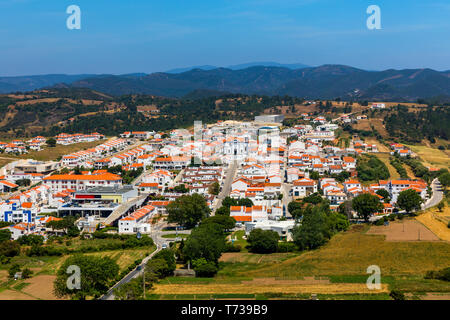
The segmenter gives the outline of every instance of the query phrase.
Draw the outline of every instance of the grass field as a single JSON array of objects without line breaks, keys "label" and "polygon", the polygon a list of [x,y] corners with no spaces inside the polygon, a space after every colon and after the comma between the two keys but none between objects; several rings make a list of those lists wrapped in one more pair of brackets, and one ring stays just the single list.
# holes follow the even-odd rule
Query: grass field
[{"label": "grass field", "polygon": [[[58,299],[53,293],[53,283],[56,277],[57,272],[64,262],[70,255],[59,257],[29,257],[21,255],[13,258],[9,265],[2,265],[2,270],[0,270],[0,300],[11,300],[34,299],[53,300]],[[101,257],[109,257],[117,263],[121,271],[126,269],[137,260],[145,257],[155,250],[155,246],[134,249],[118,250],[88,253],[86,255]],[[29,279],[14,281],[7,278],[8,274],[6,270],[12,263],[17,263],[24,267],[30,268],[33,272],[33,276]]]},{"label": "grass field", "polygon": [[8,159],[3,157],[1,158],[0,159],[0,168],[1,168],[7,164],[14,161],[14,159]]},{"label": "grass field", "polygon": [[450,241],[450,230],[447,226],[450,221],[450,208],[447,204],[444,208],[442,212],[435,208],[430,209],[415,218],[428,228],[442,240]]},{"label": "grass field", "polygon": [[[157,298],[168,299],[174,296],[189,298],[212,297],[219,294],[228,294],[230,298],[237,294],[254,295],[253,299],[264,298],[278,298],[306,299],[312,293],[323,295],[322,299],[388,299],[388,290],[397,289],[415,296],[432,292],[446,294],[450,293],[450,283],[442,281],[424,279],[425,273],[430,270],[438,270],[449,266],[450,256],[450,243],[443,241],[385,241],[385,235],[367,235],[368,226],[354,226],[348,231],[337,235],[331,239],[329,243],[319,249],[302,253],[280,253],[265,255],[244,252],[223,254],[220,261],[221,269],[215,278],[168,279],[156,285],[153,292]],[[365,283],[368,277],[367,268],[371,265],[378,265],[381,270],[382,291],[368,291]]]},{"label": "grass field", "polygon": [[393,242],[385,241],[385,237],[381,235],[369,235],[364,232],[368,229],[358,231],[354,229],[337,235],[321,249],[304,253],[294,258],[256,270],[246,272],[247,276],[301,277],[306,276],[347,275],[365,275],[368,265],[379,265],[384,275],[394,276],[417,275],[423,275],[429,270],[434,270],[446,267],[450,260],[450,244],[445,242]]},{"label": "grass field", "polygon": [[43,161],[55,160],[64,155],[83,150],[95,147],[96,146],[105,142],[107,140],[98,140],[100,141],[89,142],[85,142],[68,145],[59,145],[59,144],[54,147],[50,147],[44,146],[44,149],[41,151],[30,151],[29,153],[20,155],[19,156],[13,155],[4,154],[3,157],[19,158],[24,159],[33,159]]},{"label": "grass field", "polygon": [[418,155],[423,161],[425,166],[435,167],[442,168],[450,168],[450,151],[441,151],[441,150],[421,145],[420,146],[414,145],[407,145],[410,149]]},{"label": "grass field", "polygon": [[236,240],[233,240],[233,244],[238,245],[240,246],[242,251],[245,252],[247,252],[246,245],[247,247],[248,243],[243,237],[245,235],[245,231],[243,230],[239,230],[235,232],[229,237]]}]

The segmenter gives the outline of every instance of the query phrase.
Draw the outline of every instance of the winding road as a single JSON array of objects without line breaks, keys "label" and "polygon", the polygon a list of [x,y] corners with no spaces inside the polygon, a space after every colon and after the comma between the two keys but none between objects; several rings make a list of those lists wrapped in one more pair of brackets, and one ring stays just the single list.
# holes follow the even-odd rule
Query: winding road
[{"label": "winding road", "polygon": [[422,209],[428,209],[432,207],[437,205],[438,203],[442,201],[443,197],[443,193],[442,186],[438,179],[436,177],[432,182],[431,187],[433,192],[432,196],[426,203],[422,205]]},{"label": "winding road", "polygon": [[153,227],[151,234],[150,234],[156,245],[156,250],[142,260],[141,264],[140,264],[112,287],[108,291],[106,294],[99,298],[99,300],[115,300],[114,290],[127,283],[133,279],[137,277],[142,275],[145,268],[147,262],[158,252],[163,249],[163,245],[166,244],[168,248],[168,242],[171,240],[160,237],[165,233],[162,230],[165,224],[158,224]]}]

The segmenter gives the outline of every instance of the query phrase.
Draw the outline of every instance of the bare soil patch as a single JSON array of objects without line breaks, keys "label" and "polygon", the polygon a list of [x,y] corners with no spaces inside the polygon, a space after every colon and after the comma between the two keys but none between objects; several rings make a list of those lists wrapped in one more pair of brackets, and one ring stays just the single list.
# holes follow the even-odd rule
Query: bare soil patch
[{"label": "bare soil patch", "polygon": [[53,290],[53,283],[57,276],[49,275],[39,275],[34,277],[27,280],[26,281],[29,285],[22,290],[22,291],[31,295],[39,299],[48,300],[55,300],[60,299],[54,295]]},{"label": "bare soil patch", "polygon": [[0,283],[6,281],[8,277],[8,272],[5,270],[0,270]]},{"label": "bare soil patch", "polygon": [[5,290],[0,292],[0,300],[36,300],[36,299],[24,293],[14,290]]},{"label": "bare soil patch", "polygon": [[440,240],[435,234],[422,224],[415,220],[405,220],[401,222],[392,222],[387,226],[372,226],[366,234],[382,235],[386,235],[386,241],[438,241]]},{"label": "bare soil patch", "polygon": [[442,294],[436,293],[427,293],[426,295],[422,296],[421,295],[421,300],[450,300],[450,294],[446,293]]}]

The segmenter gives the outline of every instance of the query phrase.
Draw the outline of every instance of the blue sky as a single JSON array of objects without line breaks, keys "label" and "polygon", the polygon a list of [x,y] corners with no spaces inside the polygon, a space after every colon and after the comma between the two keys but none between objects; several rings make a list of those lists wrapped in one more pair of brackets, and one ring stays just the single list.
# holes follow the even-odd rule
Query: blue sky
[{"label": "blue sky", "polygon": [[[414,68],[428,67],[439,70],[450,70],[450,4],[447,0],[255,0],[10,0],[0,0],[0,76],[60,73],[111,73],[115,74],[164,71],[174,68],[206,64],[221,66],[257,61],[274,61],[282,63],[302,63],[314,66],[324,64],[344,64],[371,70]],[[68,30],[66,26],[66,8],[73,4],[78,5],[82,11],[81,30]],[[367,7],[374,4],[381,8],[381,30],[367,30]]]}]

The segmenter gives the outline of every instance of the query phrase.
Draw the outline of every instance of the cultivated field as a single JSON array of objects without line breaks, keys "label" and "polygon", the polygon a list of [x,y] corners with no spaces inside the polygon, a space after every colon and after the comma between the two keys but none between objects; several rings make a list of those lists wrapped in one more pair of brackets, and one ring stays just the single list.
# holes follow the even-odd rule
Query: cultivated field
[{"label": "cultivated field", "polygon": [[418,155],[423,161],[425,166],[443,168],[450,168],[450,153],[448,150],[444,151],[437,149],[421,145],[420,146],[414,145],[407,145],[410,149]]},{"label": "cultivated field", "polygon": [[352,126],[354,129],[368,131],[372,131],[372,125],[376,131],[384,138],[387,138],[389,135],[385,128],[383,124],[383,120],[381,119],[375,119],[371,118],[373,119],[362,120],[358,120],[358,122]]},{"label": "cultivated field", "polygon": [[447,226],[450,221],[450,207],[446,206],[442,212],[435,208],[428,210],[424,213],[415,218],[428,228],[442,240],[450,241],[450,230]]},{"label": "cultivated field", "polygon": [[[328,294],[348,294],[352,293],[367,294],[373,293],[367,288],[366,284],[358,283],[341,283],[323,284],[319,283],[305,284],[299,284],[294,281],[293,283],[285,282],[278,282],[271,284],[250,284],[246,283],[236,284],[217,284],[211,285],[205,284],[186,284],[156,285],[152,293],[157,294],[215,294],[219,293],[224,294],[250,294],[279,293],[287,295],[298,294],[309,294],[313,293]],[[387,285],[383,285],[381,290],[377,290],[377,293],[388,292]]]},{"label": "cultivated field", "polygon": [[336,235],[328,244],[318,250],[303,253],[297,257],[259,269],[248,271],[246,276],[263,276],[268,277],[273,276],[281,278],[288,277],[342,275],[364,275],[368,266],[374,264],[379,266],[385,275],[423,275],[429,270],[445,268],[450,260],[450,243],[438,241],[410,241],[406,242],[398,241],[386,241],[384,235],[372,235],[365,233],[366,229],[357,231],[356,226],[350,231]]},{"label": "cultivated field", "polygon": [[[169,278],[156,285],[152,292],[156,298],[167,299],[217,298],[224,294],[228,298],[244,297],[254,299],[264,298],[307,299],[313,293],[319,294],[320,299],[389,299],[386,293],[390,290],[396,289],[411,293],[415,296],[429,292],[444,294],[450,293],[450,284],[444,281],[423,279],[428,270],[438,270],[448,266],[450,259],[450,243],[438,240],[425,226],[413,220],[406,220],[404,235],[402,223],[391,223],[391,230],[384,230],[384,234],[369,234],[369,226],[354,226],[348,231],[337,235],[327,244],[320,249],[301,253],[252,254],[247,252],[223,254],[220,260],[222,267],[217,276],[212,279],[206,278]],[[382,290],[369,291],[365,284],[368,276],[367,269],[369,265],[379,265],[382,275]],[[413,233],[420,227],[422,241],[416,241],[405,236]],[[429,237],[435,241],[425,241]],[[387,241],[388,236],[393,241]]]},{"label": "cultivated field", "polygon": [[384,153],[380,152],[378,153],[372,153],[370,154],[374,155],[380,159],[387,167],[389,171],[390,175],[390,179],[399,179],[400,177],[400,176],[396,169],[390,164],[390,159],[389,161],[390,155],[389,153]]}]

